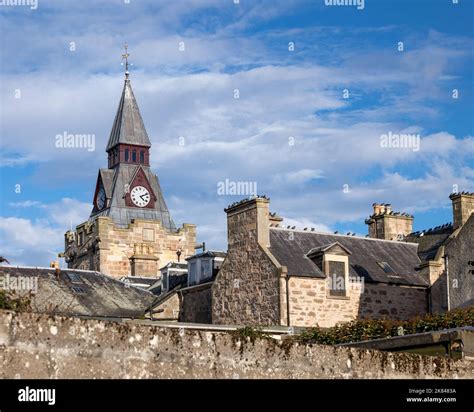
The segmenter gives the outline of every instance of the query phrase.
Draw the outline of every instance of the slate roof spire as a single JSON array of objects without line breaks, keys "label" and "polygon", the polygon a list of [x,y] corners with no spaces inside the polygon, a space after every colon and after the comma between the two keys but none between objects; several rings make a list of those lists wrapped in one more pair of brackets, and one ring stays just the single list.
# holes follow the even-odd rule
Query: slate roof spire
[{"label": "slate roof spire", "polygon": [[146,131],[143,120],[140,113],[137,102],[133,93],[129,77],[128,46],[129,45],[125,44],[125,53],[121,56],[125,61],[125,79],[124,86],[112,129],[106,149],[107,152],[119,144],[128,144],[148,147],[152,147]]}]

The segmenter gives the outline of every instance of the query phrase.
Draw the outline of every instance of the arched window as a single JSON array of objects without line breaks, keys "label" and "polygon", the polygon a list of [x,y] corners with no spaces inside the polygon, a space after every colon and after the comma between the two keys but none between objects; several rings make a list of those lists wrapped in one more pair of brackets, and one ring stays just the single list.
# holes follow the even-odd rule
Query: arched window
[{"label": "arched window", "polygon": [[140,164],[144,164],[144,151],[142,151],[144,150],[140,151]]},{"label": "arched window", "polygon": [[129,149],[125,149],[125,162],[128,162],[129,160]]},{"label": "arched window", "polygon": [[137,154],[135,150],[132,152],[132,162],[135,163],[137,162]]}]

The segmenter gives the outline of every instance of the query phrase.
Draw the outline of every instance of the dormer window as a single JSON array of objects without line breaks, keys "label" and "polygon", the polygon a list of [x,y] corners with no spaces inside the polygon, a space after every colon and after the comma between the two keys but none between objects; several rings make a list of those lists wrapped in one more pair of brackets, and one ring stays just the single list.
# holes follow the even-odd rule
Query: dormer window
[{"label": "dormer window", "polygon": [[347,292],[349,280],[349,256],[351,253],[347,248],[338,242],[335,242],[330,244],[320,246],[312,249],[307,253],[307,257],[312,260],[326,278],[327,282],[327,297],[347,297]]},{"label": "dormer window", "polygon": [[201,262],[201,273],[200,280],[203,280],[212,277],[212,268],[211,263],[212,263],[211,259],[202,259]]},{"label": "dormer window", "polygon": [[169,276],[168,272],[164,273],[163,272],[162,279],[162,292],[167,292],[169,287]]},{"label": "dormer window", "polygon": [[196,262],[191,262],[189,266],[188,283],[190,285],[192,285],[197,283],[197,266]]}]

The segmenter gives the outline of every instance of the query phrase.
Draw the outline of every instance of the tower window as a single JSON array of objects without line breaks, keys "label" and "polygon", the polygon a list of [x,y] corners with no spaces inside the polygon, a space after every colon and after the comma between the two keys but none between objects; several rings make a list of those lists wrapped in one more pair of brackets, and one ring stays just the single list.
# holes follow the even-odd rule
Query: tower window
[{"label": "tower window", "polygon": [[137,155],[136,151],[133,151],[132,154],[132,162],[135,163],[137,162]]},{"label": "tower window", "polygon": [[144,150],[140,151],[140,164],[144,164],[144,151],[142,151]]},{"label": "tower window", "polygon": [[125,149],[125,162],[128,162],[129,160],[129,149]]}]

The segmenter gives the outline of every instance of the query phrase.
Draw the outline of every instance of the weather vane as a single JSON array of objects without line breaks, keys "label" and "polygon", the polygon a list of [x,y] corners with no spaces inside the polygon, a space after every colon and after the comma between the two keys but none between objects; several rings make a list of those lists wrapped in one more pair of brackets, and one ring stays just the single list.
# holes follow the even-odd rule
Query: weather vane
[{"label": "weather vane", "polygon": [[122,54],[122,60],[125,60],[125,73],[127,78],[128,78],[129,72],[128,58],[130,55],[128,52],[128,45],[126,42],[124,45],[125,52],[126,53]]}]

